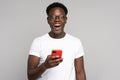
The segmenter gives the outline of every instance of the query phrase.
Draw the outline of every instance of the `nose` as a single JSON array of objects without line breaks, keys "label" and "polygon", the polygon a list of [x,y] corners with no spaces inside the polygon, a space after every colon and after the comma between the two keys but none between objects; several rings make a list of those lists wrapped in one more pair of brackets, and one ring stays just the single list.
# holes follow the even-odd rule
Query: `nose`
[{"label": "nose", "polygon": [[60,21],[60,20],[59,16],[56,16],[55,19],[55,21]]}]

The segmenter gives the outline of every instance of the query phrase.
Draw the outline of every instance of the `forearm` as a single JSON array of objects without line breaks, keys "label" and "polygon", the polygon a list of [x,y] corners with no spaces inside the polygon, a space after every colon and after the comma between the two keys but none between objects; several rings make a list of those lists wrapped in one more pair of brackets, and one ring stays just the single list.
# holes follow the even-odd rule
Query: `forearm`
[{"label": "forearm", "polygon": [[35,80],[39,77],[46,71],[46,67],[45,67],[44,63],[39,66],[33,69],[29,69],[28,72],[28,79],[31,80]]},{"label": "forearm", "polygon": [[76,73],[76,80],[86,80],[86,76],[84,71]]},{"label": "forearm", "polygon": [[83,56],[76,59],[75,60],[75,68],[76,76],[76,80],[86,80],[86,76],[84,66],[84,61],[83,57]]}]

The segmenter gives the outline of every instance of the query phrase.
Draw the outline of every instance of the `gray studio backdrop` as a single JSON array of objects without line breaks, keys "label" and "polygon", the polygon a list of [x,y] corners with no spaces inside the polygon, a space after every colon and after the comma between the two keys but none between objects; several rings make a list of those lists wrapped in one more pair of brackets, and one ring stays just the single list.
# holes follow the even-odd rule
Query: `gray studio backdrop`
[{"label": "gray studio backdrop", "polygon": [[120,1],[118,0],[0,0],[0,80],[27,80],[27,60],[30,47],[33,39],[46,33],[50,30],[49,25],[47,24],[45,11],[46,7],[49,4],[55,1],[63,2],[68,8],[69,10],[68,18],[68,22],[65,29],[66,31],[67,32],[75,36],[80,38],[83,44],[86,55],[85,56],[85,66],[87,78],[87,80],[120,80],[120,27]]}]

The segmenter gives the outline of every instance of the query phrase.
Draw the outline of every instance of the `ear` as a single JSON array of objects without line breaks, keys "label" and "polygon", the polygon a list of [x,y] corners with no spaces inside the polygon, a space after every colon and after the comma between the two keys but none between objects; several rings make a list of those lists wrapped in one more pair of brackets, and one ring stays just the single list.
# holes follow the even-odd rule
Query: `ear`
[{"label": "ear", "polygon": [[66,19],[67,21],[67,17],[66,15]]},{"label": "ear", "polygon": [[67,22],[67,17],[66,15],[65,22],[66,24]]},{"label": "ear", "polygon": [[49,25],[49,17],[47,17],[47,21]]}]

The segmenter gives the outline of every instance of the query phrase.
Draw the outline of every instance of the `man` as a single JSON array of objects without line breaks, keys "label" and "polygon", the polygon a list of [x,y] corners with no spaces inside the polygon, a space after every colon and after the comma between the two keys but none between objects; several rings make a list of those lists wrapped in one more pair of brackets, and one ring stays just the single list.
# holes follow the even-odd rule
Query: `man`
[{"label": "man", "polygon": [[[48,33],[42,36],[35,39],[34,40],[31,47],[28,59],[28,79],[31,80],[86,80],[86,76],[85,74],[83,56],[84,54],[83,49],[81,43],[79,39],[68,34],[64,32],[64,27],[67,21],[67,15],[68,11],[66,7],[61,3],[56,2],[51,4],[47,7],[46,12],[48,16],[47,19],[49,26],[50,24],[51,31]],[[58,50],[62,50],[62,57],[56,56],[51,56],[52,50]]]}]

